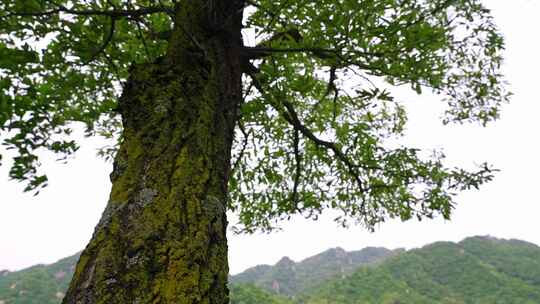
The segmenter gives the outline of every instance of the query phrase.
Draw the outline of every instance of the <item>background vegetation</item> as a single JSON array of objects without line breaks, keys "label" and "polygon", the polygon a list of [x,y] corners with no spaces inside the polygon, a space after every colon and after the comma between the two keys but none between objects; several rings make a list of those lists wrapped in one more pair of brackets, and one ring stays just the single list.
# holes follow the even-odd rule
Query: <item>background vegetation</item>
[{"label": "background vegetation", "polygon": [[[230,278],[231,304],[351,304],[355,303],[412,304],[491,304],[504,303],[535,304],[540,303],[540,247],[523,241],[498,239],[490,237],[471,237],[458,243],[444,242],[433,243],[422,248],[410,250],[390,250],[383,248],[365,248],[359,251],[348,252],[340,248],[331,249],[296,263],[285,256],[275,265],[258,265]],[[74,255],[51,265],[40,265],[16,272],[0,272],[0,304],[59,304],[71,276],[78,256]]]}]

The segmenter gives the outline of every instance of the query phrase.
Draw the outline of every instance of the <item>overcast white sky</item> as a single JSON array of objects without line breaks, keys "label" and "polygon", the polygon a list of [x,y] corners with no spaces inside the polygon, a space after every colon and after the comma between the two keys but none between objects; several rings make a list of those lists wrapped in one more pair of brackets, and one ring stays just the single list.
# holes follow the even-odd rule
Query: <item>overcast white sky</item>
[{"label": "overcast white sky", "polygon": [[[468,236],[487,235],[503,238],[516,238],[540,244],[540,199],[538,193],[540,166],[540,116],[539,90],[540,52],[540,0],[485,0],[506,38],[507,46],[505,72],[515,95],[511,104],[504,107],[501,119],[485,128],[473,125],[443,127],[440,122],[441,104],[434,98],[406,95],[400,96],[408,100],[410,117],[406,143],[423,148],[442,148],[452,164],[468,166],[486,161],[501,169],[494,181],[477,191],[466,192],[459,196],[459,203],[451,221],[436,220],[419,222],[388,222],[380,225],[373,234],[358,227],[338,228],[329,215],[315,222],[296,219],[283,225],[283,232],[260,235],[229,235],[231,273],[236,273],[257,264],[273,264],[286,255],[295,260],[299,260],[329,248],[339,246],[349,250],[361,249],[366,246],[405,247],[418,247],[431,242],[443,240],[458,241]],[[101,143],[96,139],[87,139],[75,159],[64,165],[50,161],[44,163],[51,183],[38,197],[22,193],[22,186],[7,180],[7,167],[0,167],[0,269],[16,270],[39,263],[50,263],[81,250],[87,243],[106,203],[110,188],[108,176],[112,166],[95,157],[95,150]]]}]

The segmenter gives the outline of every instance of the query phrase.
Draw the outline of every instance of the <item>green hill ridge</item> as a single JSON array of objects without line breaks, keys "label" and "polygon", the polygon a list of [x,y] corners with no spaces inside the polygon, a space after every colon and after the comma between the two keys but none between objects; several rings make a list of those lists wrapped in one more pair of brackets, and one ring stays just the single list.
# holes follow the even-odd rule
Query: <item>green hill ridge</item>
[{"label": "green hill ridge", "polygon": [[487,237],[474,237],[466,239],[459,243],[439,242],[409,251],[389,259],[374,268],[361,268],[346,278],[332,280],[327,282],[303,296],[297,303],[321,304],[332,303],[372,303],[403,304],[407,303],[422,304],[452,303],[475,304],[527,304],[540,303],[540,248],[534,244],[513,240],[508,241]]},{"label": "green hill ridge", "polygon": [[37,265],[17,272],[0,271],[0,304],[55,304],[60,303],[72,277],[79,254],[62,259],[55,263],[48,265]]},{"label": "green hill ridge", "polygon": [[345,276],[353,272],[361,266],[378,263],[402,250],[393,251],[385,248],[368,247],[358,251],[347,252],[341,248],[333,248],[316,255],[303,260],[297,263],[286,257],[282,258],[278,263],[273,266],[265,265],[260,265],[247,270],[230,278],[230,284],[252,284],[277,294],[289,296],[293,296],[308,290],[336,276]]},{"label": "green hill ridge", "polygon": [[[231,304],[380,304],[520,304],[540,304],[540,247],[520,240],[507,240],[484,236],[467,238],[458,243],[438,242],[407,251],[370,247],[357,251],[348,252],[340,248],[334,248],[298,262],[285,257],[274,265],[258,265],[230,278]],[[16,272],[0,271],[0,304],[59,304],[72,275],[78,254],[49,265],[38,265]]]}]

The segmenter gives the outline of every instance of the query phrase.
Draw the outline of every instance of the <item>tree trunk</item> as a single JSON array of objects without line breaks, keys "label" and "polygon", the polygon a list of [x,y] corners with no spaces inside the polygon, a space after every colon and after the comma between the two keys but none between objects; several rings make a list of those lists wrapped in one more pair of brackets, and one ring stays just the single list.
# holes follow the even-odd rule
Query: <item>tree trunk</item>
[{"label": "tree trunk", "polygon": [[109,202],[89,244],[82,254],[69,289],[63,303],[176,303],[180,304],[203,303],[228,303],[227,277],[228,272],[226,232],[226,206],[231,148],[238,106],[241,100],[241,66],[240,61],[242,1],[194,1],[181,1],[176,10],[176,19],[167,55],[156,63],[134,65],[119,102],[119,108],[124,124],[122,144],[116,157],[111,178],[113,184]]}]

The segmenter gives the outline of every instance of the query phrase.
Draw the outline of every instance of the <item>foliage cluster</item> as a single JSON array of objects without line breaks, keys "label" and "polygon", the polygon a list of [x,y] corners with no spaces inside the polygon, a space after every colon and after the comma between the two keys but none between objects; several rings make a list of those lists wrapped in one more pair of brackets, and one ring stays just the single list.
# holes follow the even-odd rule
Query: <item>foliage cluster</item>
[{"label": "foliage cluster", "polygon": [[[473,171],[446,167],[440,152],[426,158],[414,147],[388,147],[387,139],[403,135],[407,118],[403,102],[391,94],[390,86],[408,86],[418,93],[433,92],[448,104],[445,122],[479,122],[483,124],[498,117],[500,107],[509,97],[500,69],[504,44],[488,10],[477,0],[362,0],[324,0],[318,1],[254,0],[245,2],[244,29],[257,37],[243,37],[253,44],[238,46],[243,62],[245,93],[236,130],[232,176],[229,181],[230,209],[238,211],[241,231],[272,230],[277,222],[296,214],[315,219],[324,209],[334,209],[341,213],[335,220],[341,224],[356,222],[372,229],[374,225],[389,218],[428,218],[439,214],[449,219],[457,192],[479,186],[493,177],[487,164]],[[47,178],[39,169],[39,150],[50,150],[64,159],[79,147],[71,135],[73,122],[84,123],[89,136],[99,134],[120,140],[121,126],[116,101],[133,65],[166,62],[177,14],[184,7],[177,1],[127,1],[119,0],[75,1],[5,0],[0,2],[0,126],[3,144],[14,151],[10,177],[27,183],[27,190],[35,190],[46,184]],[[204,53],[204,46],[195,38],[191,47]],[[115,151],[114,147],[101,152],[111,157]],[[194,38],[189,27],[181,31]]]}]

